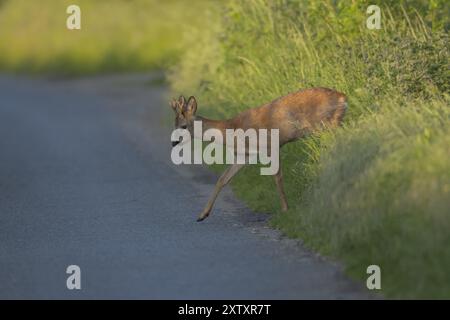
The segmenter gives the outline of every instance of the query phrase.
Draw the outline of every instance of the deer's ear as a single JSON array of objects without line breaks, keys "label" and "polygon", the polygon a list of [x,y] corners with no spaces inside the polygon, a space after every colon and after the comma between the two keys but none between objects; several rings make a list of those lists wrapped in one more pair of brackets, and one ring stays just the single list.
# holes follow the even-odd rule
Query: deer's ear
[{"label": "deer's ear", "polygon": [[190,114],[195,114],[197,110],[197,102],[195,98],[196,97],[191,96],[188,101],[186,107],[186,112]]},{"label": "deer's ear", "polygon": [[183,108],[186,103],[186,100],[184,96],[180,95],[179,100],[178,98],[178,102],[181,108]]},{"label": "deer's ear", "polygon": [[177,101],[174,99],[170,101],[170,105],[172,109],[176,112],[177,110],[176,111],[177,107]]}]

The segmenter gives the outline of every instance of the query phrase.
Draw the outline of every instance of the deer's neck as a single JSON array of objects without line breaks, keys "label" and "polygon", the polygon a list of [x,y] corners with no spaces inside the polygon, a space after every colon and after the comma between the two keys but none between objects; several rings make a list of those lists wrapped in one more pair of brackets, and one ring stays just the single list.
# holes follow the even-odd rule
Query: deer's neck
[{"label": "deer's neck", "polygon": [[233,120],[234,119],[222,120],[214,120],[199,116],[195,116],[195,121],[200,121],[202,122],[202,126],[203,132],[209,129],[216,129],[220,131],[225,138],[226,131],[225,133],[226,128],[227,129],[234,129],[235,127]]}]

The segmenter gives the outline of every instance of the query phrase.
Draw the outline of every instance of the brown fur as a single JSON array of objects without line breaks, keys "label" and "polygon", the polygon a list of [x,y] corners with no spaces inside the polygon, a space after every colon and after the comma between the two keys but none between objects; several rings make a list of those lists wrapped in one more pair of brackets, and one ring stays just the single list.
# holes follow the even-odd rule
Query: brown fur
[{"label": "brown fur", "polygon": [[295,92],[277,99],[267,104],[244,111],[231,119],[222,121],[212,120],[201,117],[195,117],[195,119],[203,121],[203,125],[205,130],[209,128],[216,128],[220,130],[224,133],[225,129],[236,129],[240,128],[245,130],[250,128],[257,129],[279,129],[280,135],[280,147],[286,143],[300,138],[307,134],[324,126],[334,127],[340,124],[345,113],[347,102],[346,95],[333,90],[325,88],[313,88]]}]

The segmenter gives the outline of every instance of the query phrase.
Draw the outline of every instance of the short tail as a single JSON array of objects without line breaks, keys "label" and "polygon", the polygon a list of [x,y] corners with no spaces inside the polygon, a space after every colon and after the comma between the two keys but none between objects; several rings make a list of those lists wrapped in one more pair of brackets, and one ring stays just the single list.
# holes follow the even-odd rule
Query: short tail
[{"label": "short tail", "polygon": [[337,104],[332,113],[330,119],[330,123],[334,126],[338,126],[341,124],[346,112],[348,105],[346,96],[344,94],[340,94],[338,98]]}]

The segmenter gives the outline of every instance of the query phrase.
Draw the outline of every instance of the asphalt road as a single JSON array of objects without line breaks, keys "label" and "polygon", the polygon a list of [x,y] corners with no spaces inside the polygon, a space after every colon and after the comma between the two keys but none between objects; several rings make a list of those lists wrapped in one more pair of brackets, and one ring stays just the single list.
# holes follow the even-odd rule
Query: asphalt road
[{"label": "asphalt road", "polygon": [[[195,222],[215,182],[216,176],[201,166],[177,167],[170,162],[170,128],[165,124],[169,110],[164,87],[151,85],[153,75],[129,75],[88,78],[73,80],[0,76],[0,298],[35,298],[44,299],[113,298],[204,299],[359,298],[367,296],[364,289],[345,278],[338,266],[307,251],[296,241],[286,239],[277,232],[267,227],[267,215],[254,213],[233,197],[230,190],[224,190],[211,217],[201,223]],[[77,264],[81,269],[81,290],[68,290],[66,286],[66,267]]]}]

